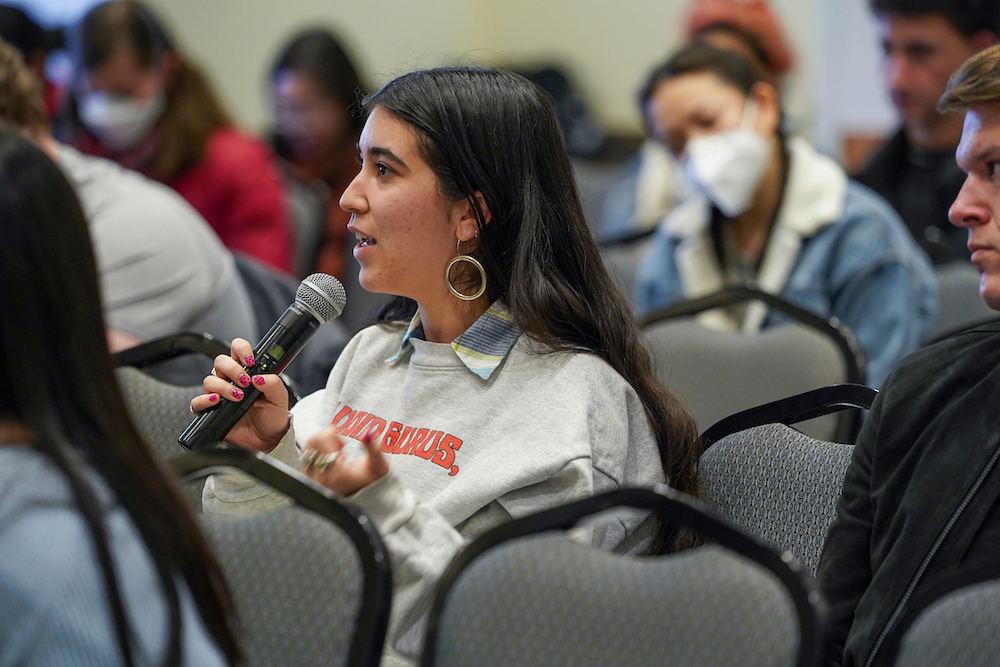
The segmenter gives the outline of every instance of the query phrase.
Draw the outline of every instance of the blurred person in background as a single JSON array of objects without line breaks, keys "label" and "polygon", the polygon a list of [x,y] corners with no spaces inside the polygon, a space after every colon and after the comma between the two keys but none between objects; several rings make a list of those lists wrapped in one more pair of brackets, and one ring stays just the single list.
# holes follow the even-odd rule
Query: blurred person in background
[{"label": "blurred person in background", "polygon": [[964,114],[961,110],[941,114],[936,106],[951,76],[967,58],[997,42],[1000,31],[1000,0],[871,0],[870,6],[877,20],[882,43],[886,87],[899,116],[901,126],[855,178],[881,195],[893,206],[934,264],[968,260],[965,231],[948,223],[948,209],[957,196],[965,177],[955,160],[955,151],[961,137]]},{"label": "blurred person in background", "polygon": [[113,0],[92,8],[68,37],[76,68],[68,106],[57,127],[57,137],[88,154],[110,158],[174,188],[205,218],[228,248],[247,254],[282,272],[293,272],[293,231],[282,182],[268,145],[237,130],[211,90],[203,74],[185,59],[162,23],[148,7],[132,0]]},{"label": "blurred person in background", "polygon": [[[794,56],[781,23],[766,0],[692,0],[687,9],[684,20],[684,42],[689,43],[703,43],[738,54],[759,71],[760,75],[780,92],[785,78],[795,68]],[[683,199],[689,188],[670,153],[658,142],[650,138],[644,141],[637,155],[632,159],[627,176],[610,190],[605,199],[600,223],[600,237],[604,240],[624,239],[634,235],[651,232],[667,213]]]},{"label": "blurred person in background", "polygon": [[185,331],[206,332],[226,341],[256,331],[251,304],[232,257],[209,226],[183,198],[169,188],[106,159],[85,155],[52,139],[50,123],[42,106],[41,87],[14,48],[0,40],[0,120],[19,130],[49,155],[62,168],[82,203],[96,255],[110,350],[118,351],[150,339]]},{"label": "blurred person in background", "polygon": [[0,352],[0,663],[7,665],[155,665],[213,667],[238,664],[239,652],[234,636],[235,614],[221,571],[186,500],[161,461],[147,448],[131,421],[116,382],[106,344],[96,267],[84,215],[68,180],[44,152],[10,128],[0,128]]},{"label": "blurred person in background", "polygon": [[[1000,323],[991,321],[925,347],[902,362],[885,383],[862,427],[817,571],[817,579],[828,605],[828,664],[855,667],[890,664],[889,639],[906,609],[919,608],[919,600],[940,599],[942,583],[969,574],[989,572],[997,577],[997,547],[1000,542],[1000,441],[994,407],[1000,399]],[[943,111],[965,113],[964,128],[955,157],[967,177],[949,211],[950,222],[968,232],[970,258],[981,274],[980,297],[991,309],[1000,310],[1000,183],[997,176],[997,157],[1000,153],[1000,45],[980,51],[956,71],[939,103]],[[973,641],[995,631],[996,617],[984,612],[982,622],[968,636]],[[903,653],[917,646],[935,646],[928,633],[907,633]],[[927,664],[957,663],[933,649]],[[965,662],[969,664],[996,662],[996,653],[984,650],[985,660]]]},{"label": "blurred person in background", "polygon": [[291,177],[307,185],[316,181],[322,183],[326,194],[324,219],[317,246],[312,249],[309,264],[300,268],[302,275],[318,271],[344,279],[345,262],[350,214],[339,206],[340,197],[358,171],[357,144],[363,122],[358,103],[363,91],[356,67],[335,35],[325,29],[309,29],[298,33],[282,48],[271,70],[269,82],[274,114],[272,141],[277,155],[288,163]]},{"label": "blurred person in background", "polygon": [[0,3],[0,38],[15,47],[19,52],[30,70],[43,86],[44,103],[47,114],[52,117],[56,114],[62,104],[64,91],[48,78],[46,71],[46,63],[49,54],[62,46],[63,38],[61,31],[47,30],[42,27],[20,8]]},{"label": "blurred person in background", "polygon": [[[653,72],[642,94],[642,108],[651,134],[675,156],[698,191],[666,216],[658,227],[636,272],[637,309],[646,314],[677,302],[709,294],[729,285],[755,284],[759,288],[824,317],[835,317],[854,332],[868,362],[868,382],[876,388],[898,361],[920,345],[935,315],[936,291],[931,265],[890,206],[870,190],[849,181],[841,167],[800,139],[785,137],[778,91],[746,61],[733,53],[696,43],[680,51]],[[751,333],[785,320],[759,302],[704,313],[698,321],[713,328]]]}]

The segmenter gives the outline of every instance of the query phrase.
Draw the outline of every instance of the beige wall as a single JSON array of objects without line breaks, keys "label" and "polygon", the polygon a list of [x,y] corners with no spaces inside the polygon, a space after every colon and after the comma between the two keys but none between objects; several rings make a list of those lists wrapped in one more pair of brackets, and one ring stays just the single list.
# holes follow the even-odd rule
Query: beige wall
[{"label": "beige wall", "polygon": [[[488,62],[511,65],[551,58],[567,64],[603,124],[617,131],[639,131],[639,119],[633,100],[646,72],[677,43],[680,17],[687,0],[378,0],[150,0],[152,5],[167,18],[182,47],[207,70],[232,112],[246,127],[261,128],[268,120],[265,76],[277,49],[292,32],[305,25],[319,23],[337,27],[355,55],[363,72],[375,85],[407,69],[459,62]],[[814,43],[815,1],[772,0],[794,38],[803,68],[791,84],[788,103],[796,117],[808,117],[811,90],[802,83],[811,80],[812,52],[801,46]]]}]

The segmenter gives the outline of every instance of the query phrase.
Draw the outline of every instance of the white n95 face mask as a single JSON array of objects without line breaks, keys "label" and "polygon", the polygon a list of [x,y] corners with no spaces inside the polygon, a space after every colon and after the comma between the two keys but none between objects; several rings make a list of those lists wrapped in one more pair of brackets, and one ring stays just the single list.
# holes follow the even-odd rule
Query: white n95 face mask
[{"label": "white n95 face mask", "polygon": [[755,101],[747,99],[741,127],[693,139],[688,142],[681,160],[684,170],[689,178],[727,218],[733,218],[745,212],[751,207],[756,190],[770,162],[769,143],[753,129],[757,116],[757,107]]},{"label": "white n95 face mask", "polygon": [[145,101],[136,101],[130,98],[98,92],[86,95],[81,101],[79,108],[80,119],[105,147],[116,152],[126,151],[138,145],[148,134],[163,113],[166,105],[166,97],[163,91]]}]

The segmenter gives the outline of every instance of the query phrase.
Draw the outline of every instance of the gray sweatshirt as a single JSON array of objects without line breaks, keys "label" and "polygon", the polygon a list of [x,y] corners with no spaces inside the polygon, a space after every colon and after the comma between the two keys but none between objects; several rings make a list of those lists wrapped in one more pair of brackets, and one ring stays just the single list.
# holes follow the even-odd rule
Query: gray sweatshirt
[{"label": "gray sweatshirt", "polygon": [[[294,428],[271,455],[297,466],[298,448],[313,434],[332,423],[340,427],[350,456],[359,456],[363,448],[354,437],[375,428],[390,459],[391,473],[349,498],[374,521],[390,553],[394,584],[392,616],[384,664],[403,664],[391,649],[410,657],[418,654],[433,585],[465,540],[504,521],[623,486],[650,486],[665,481],[655,439],[638,396],[627,382],[604,361],[589,353],[543,352],[507,320],[502,307],[494,307],[452,344],[426,342],[415,321],[409,329],[379,325],[361,331],[348,345],[331,373],[326,389],[304,398],[293,408]],[[270,490],[230,475],[211,478],[205,490],[205,511],[237,515],[268,509],[281,502]],[[632,515],[592,529],[591,542],[603,548],[637,552],[649,546],[656,527],[652,519]]]}]

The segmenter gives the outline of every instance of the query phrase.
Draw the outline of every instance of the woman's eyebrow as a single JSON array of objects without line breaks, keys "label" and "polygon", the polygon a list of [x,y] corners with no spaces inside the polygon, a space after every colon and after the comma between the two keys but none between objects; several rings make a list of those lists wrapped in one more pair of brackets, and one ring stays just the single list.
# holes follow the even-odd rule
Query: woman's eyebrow
[{"label": "woman's eyebrow", "polygon": [[[390,150],[386,148],[376,146],[368,147],[367,153],[370,155],[379,156],[385,158],[402,166],[408,168],[405,162],[397,156]],[[363,153],[362,149],[358,146],[359,153]]]}]

